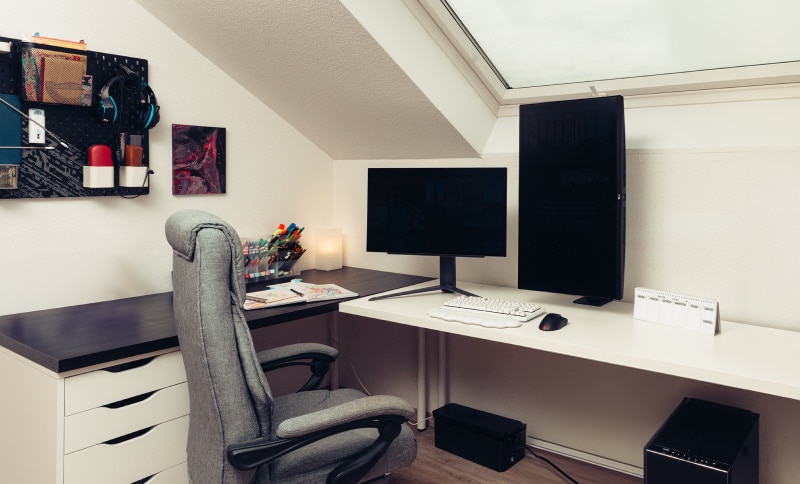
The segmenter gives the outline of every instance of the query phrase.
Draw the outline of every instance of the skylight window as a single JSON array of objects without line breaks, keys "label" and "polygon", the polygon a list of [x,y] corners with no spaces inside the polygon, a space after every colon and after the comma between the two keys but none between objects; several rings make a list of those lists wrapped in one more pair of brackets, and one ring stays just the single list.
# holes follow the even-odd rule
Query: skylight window
[{"label": "skylight window", "polygon": [[498,98],[509,98],[509,91],[533,89],[555,94],[577,89],[585,93],[588,85],[610,91],[641,93],[794,82],[800,80],[800,36],[797,21],[800,17],[800,3],[796,0],[765,0],[758,2],[747,0],[606,0],[598,1],[576,0],[420,0],[486,84],[500,84]]}]

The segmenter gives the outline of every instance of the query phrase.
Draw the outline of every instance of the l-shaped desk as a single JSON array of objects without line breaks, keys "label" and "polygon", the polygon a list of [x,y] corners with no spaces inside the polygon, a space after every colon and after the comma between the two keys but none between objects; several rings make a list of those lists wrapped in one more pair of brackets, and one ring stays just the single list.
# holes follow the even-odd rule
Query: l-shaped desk
[{"label": "l-shaped desk", "polygon": [[[633,319],[633,304],[615,301],[601,307],[582,306],[572,303],[576,296],[571,296],[459,282],[459,288],[480,296],[538,303],[548,312],[559,313],[568,318],[569,324],[561,330],[546,332],[538,329],[538,318],[517,328],[497,329],[435,319],[427,316],[427,310],[440,306],[454,295],[437,292],[432,292],[371,301],[367,297],[340,303],[339,312],[417,327],[423,340],[425,329],[439,332],[439,383],[440,403],[444,403],[444,385],[446,381],[443,334],[455,334],[665,374],[793,399],[800,400],[800,332],[722,321],[719,335],[711,336]],[[418,402],[420,417],[425,415],[424,353],[425,344],[420,344]],[[431,285],[424,283],[403,290]]]},{"label": "l-shaped desk", "polygon": [[[174,323],[171,292],[151,295],[0,316],[0,388],[4,389],[0,403],[0,453],[3,457],[2,482],[42,482],[60,484],[136,482],[188,484],[186,465],[186,441],[188,433],[189,408],[187,384]],[[336,271],[304,271],[301,276],[306,282],[338,284],[365,296],[418,283],[429,278],[354,268],[344,268]],[[323,314],[335,315],[340,299],[262,309],[244,312],[250,328],[254,329]],[[258,283],[251,290],[261,289],[264,284]]]},{"label": "l-shaped desk", "polygon": [[[171,292],[31,312],[0,316],[0,345],[52,372],[60,374],[171,348],[177,348],[178,342],[174,325]],[[347,267],[334,271],[308,270],[299,276],[307,283],[334,283],[365,296],[391,290],[426,281],[431,278]],[[251,330],[336,311],[341,300],[330,300],[309,304],[281,306],[244,312]],[[256,283],[253,290],[264,288],[267,283]]]},{"label": "l-shaped desk", "polygon": [[[0,316],[0,386],[13,390],[0,399],[0,424],[4,429],[0,450],[11,465],[3,473],[37,481],[62,483],[87,482],[85,472],[116,473],[127,482],[158,474],[154,482],[185,482],[185,443],[188,414],[185,381],[172,314],[171,292],[90,304]],[[720,334],[712,337],[633,319],[633,304],[616,301],[598,308],[572,304],[575,297],[466,283],[458,284],[463,289],[482,296],[540,303],[548,312],[558,312],[570,319],[567,327],[551,333],[538,330],[537,319],[518,328],[494,329],[428,318],[426,310],[439,306],[454,295],[436,292],[371,301],[367,297],[379,293],[400,291],[432,284],[429,278],[347,267],[336,271],[306,271],[301,275],[306,282],[339,284],[365,297],[280,307],[245,312],[251,330],[335,311],[417,327],[419,336],[418,407],[420,416],[426,416],[425,330],[439,333],[440,397],[446,374],[444,352],[446,334],[461,335],[732,387],[800,401],[800,332],[722,321]],[[117,410],[117,403],[125,401],[127,406]]]}]

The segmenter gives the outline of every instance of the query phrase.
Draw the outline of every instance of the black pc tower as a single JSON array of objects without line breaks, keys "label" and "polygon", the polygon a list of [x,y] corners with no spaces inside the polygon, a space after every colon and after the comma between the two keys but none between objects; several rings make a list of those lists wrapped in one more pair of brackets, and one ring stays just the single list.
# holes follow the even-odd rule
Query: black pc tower
[{"label": "black pc tower", "polygon": [[644,452],[644,484],[758,484],[759,450],[759,415],[750,411],[697,399],[685,398],[646,445]]}]

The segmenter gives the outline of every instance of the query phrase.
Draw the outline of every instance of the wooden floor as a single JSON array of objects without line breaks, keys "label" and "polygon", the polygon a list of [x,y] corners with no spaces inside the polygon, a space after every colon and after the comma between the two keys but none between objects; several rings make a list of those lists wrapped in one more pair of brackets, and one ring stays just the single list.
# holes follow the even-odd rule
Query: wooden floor
[{"label": "wooden floor", "polygon": [[[528,452],[525,457],[506,471],[501,473],[477,464],[435,447],[433,427],[421,432],[415,430],[418,443],[418,454],[413,466],[391,473],[389,484],[420,484],[457,482],[462,483],[533,483],[554,484],[571,483],[548,464]],[[537,450],[536,454],[546,458],[558,466],[580,484],[642,484],[642,479],[557,455]]]}]

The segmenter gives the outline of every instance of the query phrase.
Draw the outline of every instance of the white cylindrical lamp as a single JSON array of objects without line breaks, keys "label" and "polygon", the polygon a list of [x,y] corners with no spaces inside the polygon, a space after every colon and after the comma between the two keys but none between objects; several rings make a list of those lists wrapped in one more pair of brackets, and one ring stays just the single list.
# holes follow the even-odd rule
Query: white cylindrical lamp
[{"label": "white cylindrical lamp", "polygon": [[326,228],[316,230],[316,246],[317,250],[316,257],[316,269],[327,271],[342,268],[342,232],[341,228]]}]

